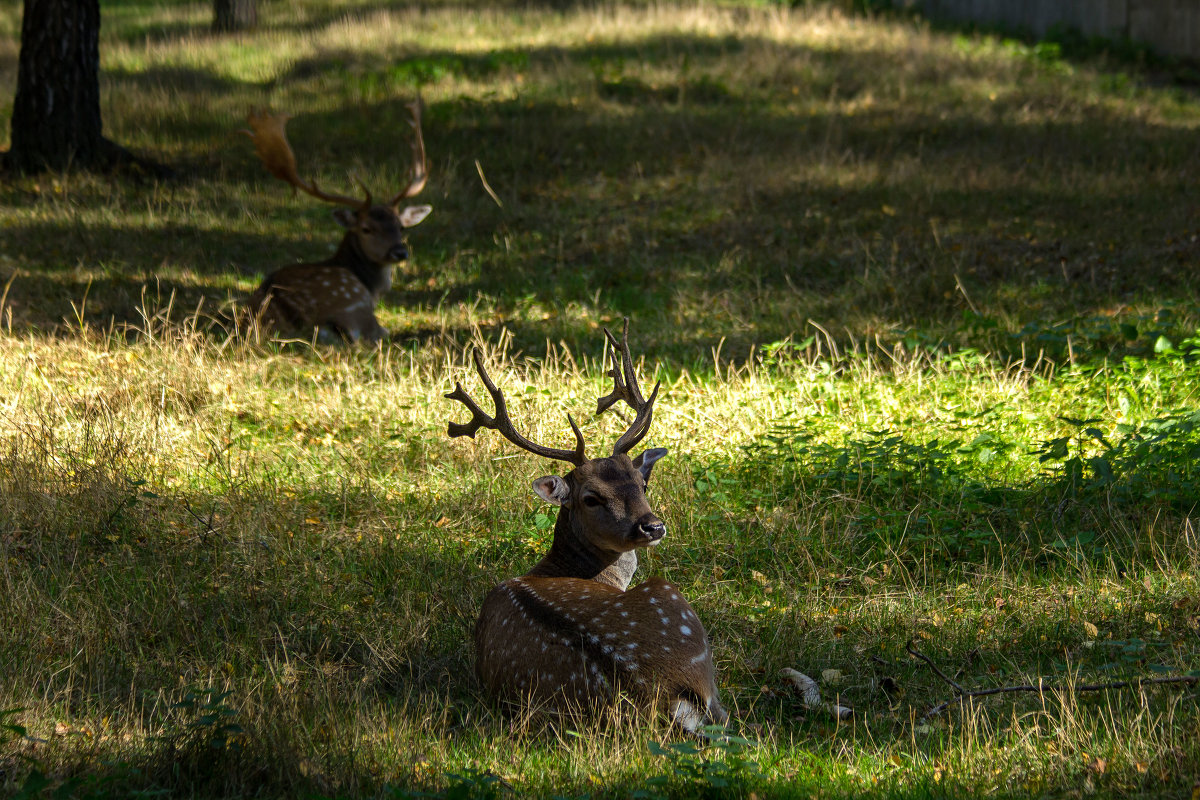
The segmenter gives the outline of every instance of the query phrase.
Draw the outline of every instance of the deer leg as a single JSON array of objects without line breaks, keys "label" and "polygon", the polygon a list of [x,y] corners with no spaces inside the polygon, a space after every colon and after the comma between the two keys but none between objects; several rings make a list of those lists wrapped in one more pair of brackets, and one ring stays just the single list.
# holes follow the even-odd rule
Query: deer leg
[{"label": "deer leg", "polygon": [[316,339],[317,343],[324,345],[335,345],[344,343],[348,337],[342,333],[341,329],[336,326],[326,325],[320,325],[316,327],[317,332]]},{"label": "deer leg", "polygon": [[683,697],[677,697],[668,702],[668,713],[673,723],[678,725],[689,733],[695,734],[707,721],[707,717],[704,711],[703,707]]},{"label": "deer leg", "polygon": [[364,331],[363,336],[366,341],[373,343],[386,339],[390,336],[390,331],[385,327],[379,324],[377,318],[372,314],[370,322],[372,323]]},{"label": "deer leg", "polygon": [[352,342],[357,342],[361,339],[373,343],[385,338],[388,334],[387,329],[380,325],[373,311],[373,301],[367,297],[350,304],[341,309],[328,320],[345,338]]}]

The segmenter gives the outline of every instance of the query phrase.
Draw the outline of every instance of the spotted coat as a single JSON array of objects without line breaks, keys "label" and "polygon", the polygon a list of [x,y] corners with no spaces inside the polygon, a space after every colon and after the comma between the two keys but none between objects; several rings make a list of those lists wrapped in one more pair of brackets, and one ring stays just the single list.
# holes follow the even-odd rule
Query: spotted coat
[{"label": "spotted coat", "polygon": [[268,330],[299,331],[320,327],[353,341],[364,340],[371,342],[385,338],[389,332],[378,321],[374,311],[377,299],[362,281],[348,269],[336,265],[300,264],[280,269],[267,278],[251,298],[251,309]]},{"label": "spotted coat", "polygon": [[708,717],[723,718],[706,634],[698,615],[672,585],[655,577],[627,591],[589,579],[528,577],[507,580],[488,594],[476,627],[477,675],[488,690],[501,697],[557,707],[574,704],[589,706],[612,697],[618,690],[644,701],[665,697],[676,717],[688,714],[704,716],[696,709],[709,709]]},{"label": "spotted coat", "polygon": [[430,211],[430,206],[411,206],[398,213],[390,206],[375,205],[358,210],[338,209],[334,215],[347,230],[335,254],[323,262],[290,265],[279,269],[267,276],[248,301],[249,312],[260,327],[267,331],[286,331],[308,336],[316,327],[322,340],[340,338],[373,342],[387,337],[388,331],[378,321],[374,308],[391,287],[393,265],[408,260],[405,231],[422,220]]}]

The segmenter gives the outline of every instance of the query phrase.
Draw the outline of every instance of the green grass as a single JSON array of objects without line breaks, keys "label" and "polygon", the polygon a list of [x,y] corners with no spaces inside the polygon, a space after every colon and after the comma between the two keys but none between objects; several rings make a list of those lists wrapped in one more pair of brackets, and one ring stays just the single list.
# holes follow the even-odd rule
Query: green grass
[{"label": "green grass", "polygon": [[[1196,685],[1074,694],[1068,686],[1200,671],[1200,400],[1199,100],[1112,60],[1065,61],[1055,49],[931,29],[917,21],[761,4],[396,4],[326,0],[265,4],[259,33],[213,39],[206,3],[105,2],[102,93],[107,135],[181,168],[172,183],[71,173],[8,180],[0,191],[0,531],[0,795],[407,797],[570,796],[1192,797],[1200,765],[1200,712]],[[649,444],[668,447],[650,498],[671,532],[642,568],[678,583],[706,622],[725,700],[741,712],[746,739],[693,752],[658,721],[617,709],[603,719],[559,722],[507,711],[482,697],[472,675],[471,626],[486,590],[529,567],[549,543],[547,512],[527,486],[548,468],[491,436],[449,441],[444,424],[463,412],[441,395],[469,376],[463,348],[478,343],[531,438],[560,447],[605,387],[600,329],[628,315],[644,376],[664,381]],[[394,338],[375,351],[252,343],[224,331],[228,313],[273,266],[324,256],[338,236],[326,209],[265,176],[237,129],[251,105],[287,110],[302,171],[336,192],[363,175],[380,191],[405,181],[404,102],[422,92],[434,214],[411,235],[415,258],[379,311]],[[910,641],[968,690],[1043,680],[1044,695],[997,695],[925,719],[954,690],[905,650]],[[847,723],[805,708],[778,675],[787,666],[817,677],[857,714]],[[11,103],[20,12],[0,10],[0,98]],[[582,427],[593,452],[617,436],[620,420],[587,418]],[[504,207],[482,190],[476,159]]]}]

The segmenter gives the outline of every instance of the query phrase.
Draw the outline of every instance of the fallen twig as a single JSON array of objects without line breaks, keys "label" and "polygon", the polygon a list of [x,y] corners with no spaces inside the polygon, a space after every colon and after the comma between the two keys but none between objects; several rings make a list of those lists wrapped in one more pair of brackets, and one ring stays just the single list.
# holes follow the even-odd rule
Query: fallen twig
[{"label": "fallen twig", "polygon": [[[905,646],[908,652],[928,664],[938,676],[955,688],[958,694],[952,698],[936,705],[925,714],[924,719],[939,715],[952,705],[970,699],[1004,693],[1031,692],[1041,694],[1048,690],[1054,691],[1057,687],[1047,687],[1039,681],[1038,685],[1025,684],[997,687],[989,689],[966,691],[956,682],[951,679],[927,656],[914,648],[910,642]],[[1069,691],[1077,693],[1099,691],[1149,685],[1194,684],[1200,683],[1200,676],[1167,676],[1155,678],[1139,678],[1095,684],[1079,684],[1069,687]]]},{"label": "fallen twig", "polygon": [[501,209],[505,206],[489,184],[484,174],[480,161],[476,158],[475,165],[483,187],[487,193]]},{"label": "fallen twig", "polygon": [[955,688],[959,694],[963,694],[965,691],[961,685],[949,677],[937,666],[933,660],[913,647],[911,641],[906,644],[907,652],[925,661],[938,676]]},{"label": "fallen twig", "polygon": [[202,544],[206,544],[209,536],[217,532],[212,523],[215,516],[215,510],[210,512],[207,519],[201,516],[193,509],[188,501],[184,500],[182,505],[188,513],[198,522],[204,526],[205,530],[197,536]]}]

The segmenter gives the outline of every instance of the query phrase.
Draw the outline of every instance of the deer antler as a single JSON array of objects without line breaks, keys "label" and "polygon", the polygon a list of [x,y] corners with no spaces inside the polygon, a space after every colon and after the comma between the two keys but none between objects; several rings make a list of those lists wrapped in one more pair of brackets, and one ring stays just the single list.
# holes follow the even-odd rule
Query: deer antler
[{"label": "deer antler", "polygon": [[545,447],[530,441],[516,431],[509,418],[503,394],[492,381],[485,370],[478,350],[473,350],[472,355],[478,374],[495,403],[496,413],[494,418],[487,415],[463,389],[460,383],[456,381],[455,390],[444,397],[463,403],[472,414],[472,420],[467,423],[450,422],[448,426],[449,436],[456,437],[465,435],[473,438],[480,427],[496,430],[512,443],[525,450],[551,459],[565,461],[578,467],[586,463],[585,448],[582,432],[569,414],[568,419],[577,441],[575,451]]},{"label": "deer antler", "polygon": [[640,391],[627,340],[629,320],[626,316],[620,343],[608,329],[604,328],[605,335],[613,349],[613,367],[607,374],[614,380],[614,390],[597,401],[597,416],[620,400],[626,402],[636,413],[634,421],[614,445],[613,456],[626,453],[647,435],[653,416],[653,407],[661,382],[656,383],[649,400],[644,399]]},{"label": "deer antler", "polygon": [[274,114],[264,110],[252,110],[247,118],[252,131],[241,130],[253,140],[256,152],[266,168],[273,176],[312,196],[324,201],[359,208],[369,206],[371,202],[370,192],[366,192],[366,200],[343,195],[330,194],[320,190],[315,181],[306,182],[299,177],[295,156],[286,137],[285,127],[290,115],[284,113]]},{"label": "deer antler", "polygon": [[412,168],[412,179],[408,187],[391,199],[390,205],[395,206],[401,201],[419,194],[423,189],[428,178],[427,162],[421,127],[421,100],[420,97],[409,103],[408,107],[412,115],[411,125],[416,133],[412,146],[414,162]]}]

